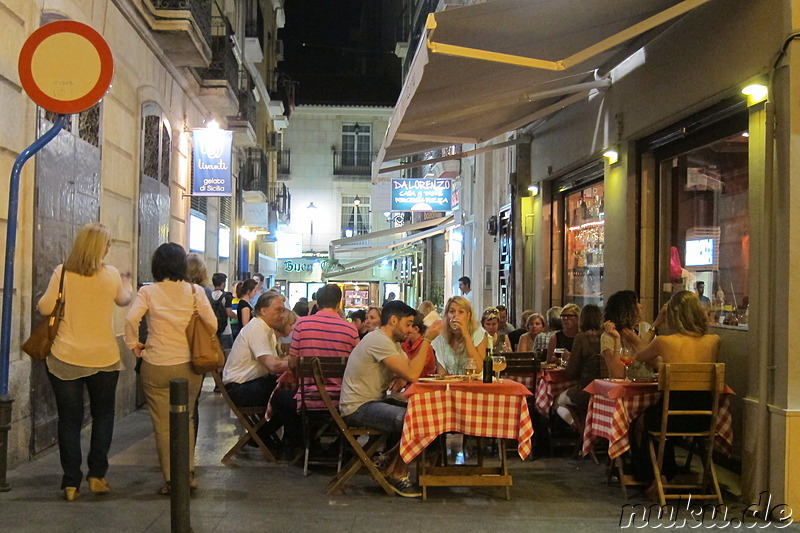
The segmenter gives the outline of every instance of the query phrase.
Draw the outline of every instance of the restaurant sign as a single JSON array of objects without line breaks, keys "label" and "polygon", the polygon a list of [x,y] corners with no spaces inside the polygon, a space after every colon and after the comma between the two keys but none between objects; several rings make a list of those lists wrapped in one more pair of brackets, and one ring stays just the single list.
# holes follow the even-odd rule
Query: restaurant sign
[{"label": "restaurant sign", "polygon": [[304,258],[299,258],[287,259],[281,262],[281,271],[279,275],[285,276],[289,274],[298,273],[311,273],[314,269],[315,264],[318,264],[320,269],[323,270],[328,266],[328,259]]},{"label": "restaurant sign", "polygon": [[231,196],[231,160],[233,132],[226,130],[210,128],[192,130],[193,148],[193,175],[192,196]]},{"label": "restaurant sign", "polygon": [[392,211],[451,211],[451,201],[452,179],[392,179]]}]

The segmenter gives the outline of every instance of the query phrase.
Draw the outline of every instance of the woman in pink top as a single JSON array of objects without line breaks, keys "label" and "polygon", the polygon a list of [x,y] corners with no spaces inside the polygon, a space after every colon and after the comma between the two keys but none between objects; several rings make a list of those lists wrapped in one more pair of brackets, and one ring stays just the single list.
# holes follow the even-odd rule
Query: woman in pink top
[{"label": "woman in pink top", "polygon": [[[185,331],[196,306],[201,320],[214,329],[217,325],[216,317],[202,287],[185,281],[187,268],[186,252],[179,244],[165,243],[157,248],[152,258],[152,273],[155,283],[141,287],[126,317],[125,340],[136,356],[142,358],[141,375],[143,388],[153,424],[159,460],[165,481],[159,493],[168,495],[170,491],[169,448],[169,381],[176,378],[184,378],[188,380],[190,400],[198,396],[202,383],[202,376],[192,370],[190,353]],[[140,343],[138,336],[140,320],[147,314],[148,334],[146,344]],[[194,428],[190,427],[190,470],[194,471]],[[194,417],[194,402],[189,401],[190,426]]]},{"label": "woman in pink top", "polygon": [[109,251],[111,238],[109,230],[101,224],[91,223],[82,228],[65,263],[55,268],[45,293],[37,304],[42,315],[51,313],[55,305],[60,283],[62,268],[65,272],[63,290],[65,306],[64,316],[46,363],[48,376],[54,391],[58,416],[59,453],[63,472],[61,487],[67,500],[71,501],[77,498],[83,475],[81,469],[82,457],[80,435],[84,414],[84,389],[88,390],[91,412],[93,419],[90,451],[87,458],[89,489],[95,493],[106,493],[111,489],[105,478],[108,467],[108,453],[113,433],[115,409],[115,394],[119,370],[123,368],[112,322],[114,305],[127,306],[131,298],[130,272],[120,274],[117,269],[104,263],[103,259]]}]

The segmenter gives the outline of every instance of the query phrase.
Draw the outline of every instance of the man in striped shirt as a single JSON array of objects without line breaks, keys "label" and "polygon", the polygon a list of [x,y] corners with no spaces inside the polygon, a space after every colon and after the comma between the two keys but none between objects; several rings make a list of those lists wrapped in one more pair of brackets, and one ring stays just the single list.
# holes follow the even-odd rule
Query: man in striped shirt
[{"label": "man in striped shirt", "polygon": [[[332,283],[326,285],[317,291],[317,304],[320,310],[316,314],[298,318],[293,331],[289,354],[294,357],[348,357],[359,341],[358,330],[341,316],[342,292],[338,285]],[[297,411],[300,399],[299,389],[288,388],[275,391],[272,398],[272,410],[280,419],[284,426],[284,445],[290,449],[299,447],[302,440],[302,432],[301,421]],[[312,378],[307,378],[303,384],[306,410],[326,410],[325,406],[320,398]],[[334,401],[338,402],[342,380],[329,379],[326,388]],[[279,381],[284,382],[294,381],[284,374]]]}]

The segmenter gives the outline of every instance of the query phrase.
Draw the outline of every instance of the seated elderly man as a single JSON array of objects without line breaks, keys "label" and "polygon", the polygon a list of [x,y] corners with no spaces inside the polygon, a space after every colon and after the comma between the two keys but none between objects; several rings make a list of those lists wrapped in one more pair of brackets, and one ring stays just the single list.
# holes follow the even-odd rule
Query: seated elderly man
[{"label": "seated elderly man", "polygon": [[441,320],[433,324],[427,330],[417,356],[410,362],[399,343],[405,341],[413,326],[416,310],[403,302],[395,300],[387,303],[382,310],[380,327],[366,335],[354,349],[349,357],[342,384],[340,402],[340,411],[348,424],[371,427],[392,433],[398,442],[387,454],[390,458],[384,473],[397,494],[406,497],[421,497],[421,491],[408,479],[408,467],[399,456],[399,437],[402,431],[406,407],[386,398],[386,390],[402,388],[408,382],[415,382],[421,374],[426,361],[431,341],[438,336],[442,328]]},{"label": "seated elderly man", "polygon": [[280,357],[278,340],[273,328],[280,326],[285,309],[283,296],[273,291],[267,291],[259,297],[254,308],[254,319],[242,328],[234,343],[223,370],[222,376],[224,385],[234,403],[240,407],[249,407],[266,406],[269,399],[276,385],[277,376],[289,368],[287,359]]}]

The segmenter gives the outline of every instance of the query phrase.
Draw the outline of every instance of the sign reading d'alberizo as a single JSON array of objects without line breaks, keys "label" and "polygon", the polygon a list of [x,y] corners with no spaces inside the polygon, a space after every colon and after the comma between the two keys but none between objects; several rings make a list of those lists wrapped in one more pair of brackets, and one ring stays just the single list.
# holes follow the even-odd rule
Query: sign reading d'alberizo
[{"label": "sign reading d'alberizo", "polygon": [[233,132],[226,130],[209,128],[192,130],[193,146],[193,167],[192,196],[231,196],[231,160]]},{"label": "sign reading d'alberizo", "polygon": [[422,178],[420,179],[392,179],[392,211],[449,211],[451,207],[451,197],[452,183],[450,179],[432,179]]}]

